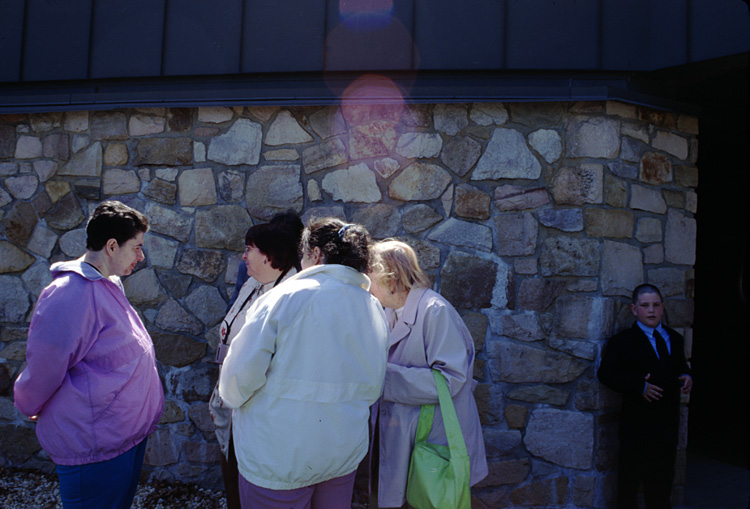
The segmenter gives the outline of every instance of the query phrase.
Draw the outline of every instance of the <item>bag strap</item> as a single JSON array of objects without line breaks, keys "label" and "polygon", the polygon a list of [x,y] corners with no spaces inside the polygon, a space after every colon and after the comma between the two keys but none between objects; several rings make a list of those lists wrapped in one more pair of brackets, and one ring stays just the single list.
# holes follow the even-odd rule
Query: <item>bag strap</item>
[{"label": "bag strap", "polygon": [[[467,455],[466,446],[452,399],[445,379],[440,371],[433,369],[433,375],[435,380],[441,412],[451,457],[458,457]],[[434,415],[435,405],[422,405],[415,438],[415,443],[425,442],[431,430],[434,419]]]}]

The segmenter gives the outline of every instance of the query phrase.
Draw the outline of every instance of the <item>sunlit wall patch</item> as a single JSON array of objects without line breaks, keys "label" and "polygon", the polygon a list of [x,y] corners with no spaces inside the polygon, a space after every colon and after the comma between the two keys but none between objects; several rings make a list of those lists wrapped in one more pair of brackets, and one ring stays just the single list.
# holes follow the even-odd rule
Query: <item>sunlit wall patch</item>
[{"label": "sunlit wall patch", "polygon": [[367,74],[358,78],[349,84],[343,92],[341,97],[342,111],[345,118],[350,119],[357,116],[354,111],[363,108],[376,108],[380,110],[385,109],[390,113],[386,116],[390,119],[398,120],[405,104],[404,91],[389,78],[375,74]]}]

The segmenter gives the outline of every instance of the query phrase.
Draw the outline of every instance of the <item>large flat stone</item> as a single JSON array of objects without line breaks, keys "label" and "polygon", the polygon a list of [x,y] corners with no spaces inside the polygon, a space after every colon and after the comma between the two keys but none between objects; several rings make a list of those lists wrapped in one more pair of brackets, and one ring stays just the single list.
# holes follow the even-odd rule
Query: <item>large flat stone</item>
[{"label": "large flat stone", "polygon": [[277,213],[292,209],[299,213],[303,206],[303,187],[300,181],[300,165],[270,165],[263,166],[248,176],[245,191],[245,200],[247,209],[252,216],[269,221]]},{"label": "large flat stone", "polygon": [[694,265],[696,258],[697,223],[695,219],[679,212],[671,208],[667,215],[667,219],[665,235],[665,259],[669,262],[680,265]]},{"label": "large flat stone", "polygon": [[587,208],[584,214],[585,226],[587,234],[592,237],[629,238],[633,236],[634,217],[632,211],[613,209]]},{"label": "large flat stone", "polygon": [[207,155],[209,160],[228,165],[255,165],[259,163],[262,137],[262,125],[247,119],[238,119],[226,133],[211,139]]},{"label": "large flat stone", "polygon": [[193,151],[192,140],[188,138],[146,138],[138,141],[136,148],[136,153],[135,164],[139,166],[146,165],[171,165],[182,166],[191,164],[193,160]]},{"label": "large flat stone", "polygon": [[214,282],[225,268],[225,263],[223,255],[217,251],[208,251],[193,249],[183,249],[180,258],[176,267],[179,272],[196,276],[207,282]]},{"label": "large flat stone", "polygon": [[584,470],[591,468],[594,449],[594,423],[592,415],[569,411],[550,409],[537,409],[532,412],[527,427],[524,442],[529,452],[559,466]]},{"label": "large flat stone", "polygon": [[[0,315],[5,323],[19,323],[24,321],[27,312],[29,311],[31,304],[28,293],[25,289],[21,279],[7,275],[0,275]],[[7,358],[7,352],[3,351],[1,356]],[[4,253],[0,244],[0,253]]]},{"label": "large flat stone", "polygon": [[444,146],[441,152],[440,157],[441,161],[450,169],[459,176],[463,176],[467,174],[478,160],[481,154],[481,145],[478,141],[466,136],[457,136],[450,139]]},{"label": "large flat stone", "polygon": [[614,159],[618,155],[620,142],[620,130],[618,121],[610,118],[581,116],[568,119],[566,123],[566,156],[573,158],[582,158],[586,157],[610,159]]},{"label": "large flat stone", "polygon": [[490,209],[491,199],[490,195],[475,187],[467,184],[463,184],[456,187],[455,192],[454,212],[458,216],[473,219],[485,220],[490,218]]},{"label": "large flat stone", "polygon": [[504,340],[487,342],[486,346],[488,359],[491,359],[490,364],[492,379],[496,382],[521,383],[566,383],[574,380],[579,376],[589,367],[590,363],[566,354]]},{"label": "large flat stone", "polygon": [[247,231],[252,225],[252,221],[246,209],[238,205],[219,205],[209,209],[196,211],[195,222],[195,245],[200,248],[225,249],[232,251],[241,251],[245,248],[244,239]]},{"label": "large flat stone", "polygon": [[490,229],[483,225],[460,220],[453,218],[448,218],[447,220],[435,227],[428,236],[428,239],[433,241],[461,247],[466,247],[488,251],[492,249],[492,233]]},{"label": "large flat stone", "polygon": [[374,174],[365,163],[361,163],[344,170],[336,170],[327,174],[323,179],[322,184],[323,190],[331,194],[335,200],[346,202],[373,203],[380,201],[382,195],[376,181]]},{"label": "large flat stone", "polygon": [[522,212],[518,213],[509,213],[495,216],[494,220],[496,229],[498,233],[497,244],[497,253],[502,256],[523,256],[530,255],[535,253],[539,228],[538,223],[534,217],[530,212]]},{"label": "large flat stone", "polygon": [[522,134],[517,130],[505,128],[496,128],[488,145],[471,176],[471,180],[496,180],[501,178],[536,179],[541,175],[541,165],[529,149]]},{"label": "large flat stone", "polygon": [[592,164],[586,163],[574,168],[568,167],[561,168],[554,176],[551,186],[551,192],[556,203],[573,205],[594,204],[603,203],[603,166],[599,164]]},{"label": "large flat stone", "polygon": [[498,268],[496,263],[470,254],[454,251],[448,257],[441,271],[441,294],[456,307],[465,309],[490,307],[496,282],[495,278]]},{"label": "large flat stone", "polygon": [[547,276],[553,275],[570,276],[598,276],[600,265],[600,243],[592,239],[584,239],[562,236],[546,238],[542,245],[540,260],[542,275]]},{"label": "large flat stone", "polygon": [[218,202],[214,174],[211,168],[200,168],[183,171],[178,178],[178,188],[180,204],[187,207],[213,205]]},{"label": "large flat stone", "polygon": [[555,320],[554,327],[557,338],[591,339],[598,340],[610,336],[615,322],[615,315],[614,300],[605,298],[577,295],[563,295],[555,301]]},{"label": "large flat stone", "polygon": [[638,247],[623,243],[608,241],[604,240],[602,256],[602,266],[601,283],[603,295],[617,295],[630,296],[634,288],[644,280],[643,263],[642,253]]},{"label": "large flat stone", "polygon": [[414,201],[431,200],[440,197],[451,181],[450,174],[440,166],[434,164],[415,162],[406,168],[397,176],[392,180],[388,188],[390,197],[397,200],[408,201]]}]

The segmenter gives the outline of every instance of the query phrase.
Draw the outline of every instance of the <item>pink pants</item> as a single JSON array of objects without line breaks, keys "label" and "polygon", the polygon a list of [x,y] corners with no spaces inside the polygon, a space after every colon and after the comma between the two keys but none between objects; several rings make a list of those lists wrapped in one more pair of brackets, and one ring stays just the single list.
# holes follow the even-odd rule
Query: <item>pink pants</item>
[{"label": "pink pants", "polygon": [[241,474],[239,478],[239,487],[241,503],[244,509],[350,509],[356,471],[346,475],[306,487],[289,490],[275,490],[259,487],[249,482]]}]

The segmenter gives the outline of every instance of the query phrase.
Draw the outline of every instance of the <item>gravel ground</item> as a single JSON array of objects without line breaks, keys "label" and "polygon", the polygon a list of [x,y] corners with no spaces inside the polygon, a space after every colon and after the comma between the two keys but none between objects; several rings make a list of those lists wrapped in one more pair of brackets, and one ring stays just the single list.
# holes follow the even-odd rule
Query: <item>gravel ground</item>
[{"label": "gravel ground", "polygon": [[[0,468],[0,509],[27,509],[32,508],[47,509],[62,508],[56,476],[14,469]],[[139,486],[132,508],[165,509],[170,508],[225,509],[226,505],[222,491],[213,491],[201,489],[194,485],[168,483],[158,481]]]},{"label": "gravel ground", "polygon": [[[47,509],[62,508],[59,494],[57,476],[53,475],[0,467],[0,509]],[[139,486],[132,508],[142,509],[169,509],[173,508],[188,509],[226,509],[226,503],[222,491],[204,490],[194,485],[156,481]],[[356,500],[366,500],[366,493],[359,488],[355,493],[351,509],[364,509],[367,505]]]}]

